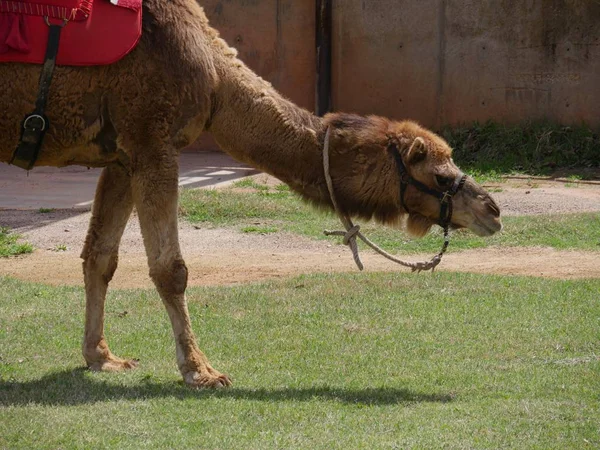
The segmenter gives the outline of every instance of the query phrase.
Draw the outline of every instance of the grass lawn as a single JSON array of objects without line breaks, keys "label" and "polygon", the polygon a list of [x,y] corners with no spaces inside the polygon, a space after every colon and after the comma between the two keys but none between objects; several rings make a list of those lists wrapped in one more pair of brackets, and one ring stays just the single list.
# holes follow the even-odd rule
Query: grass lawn
[{"label": "grass lawn", "polygon": [[[274,233],[280,231],[302,234],[315,239],[327,239],[331,242],[341,243],[341,239],[323,236],[323,229],[343,229],[342,225],[334,214],[317,211],[303,202],[284,185],[273,188],[258,184],[250,180],[245,180],[234,185],[233,189],[213,190],[182,190],[180,204],[181,216],[193,223],[201,223],[207,226],[230,226],[246,232]],[[492,246],[544,246],[559,249],[571,249],[600,251],[600,213],[581,213],[577,214],[507,217],[503,218],[504,231],[489,238],[480,238],[465,229],[452,232],[451,250],[482,248]],[[412,239],[402,231],[371,223],[359,222],[364,233],[384,249],[405,254],[421,252],[439,252],[443,238],[441,230],[436,226],[424,239]]]},{"label": "grass lawn", "polygon": [[422,275],[395,273],[303,276],[291,280],[239,287],[190,289],[188,296],[193,323],[201,346],[216,367],[233,376],[234,388],[216,392],[192,391],[181,384],[175,364],[174,345],[167,316],[154,290],[111,291],[107,304],[107,337],[116,354],[141,358],[140,369],[126,374],[99,374],[83,370],[79,348],[82,337],[84,303],[82,288],[55,288],[0,278],[0,448],[211,448],[342,448],[534,448],[579,449],[600,447],[600,281],[551,281],[542,279],[441,273]]}]

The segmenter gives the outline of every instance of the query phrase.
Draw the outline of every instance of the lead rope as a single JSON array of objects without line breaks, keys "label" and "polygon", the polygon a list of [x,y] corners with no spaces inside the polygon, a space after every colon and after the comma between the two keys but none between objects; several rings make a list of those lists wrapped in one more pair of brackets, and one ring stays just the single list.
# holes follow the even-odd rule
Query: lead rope
[{"label": "lead rope", "polygon": [[412,272],[433,271],[440,263],[443,255],[447,250],[449,243],[449,233],[447,223],[444,227],[444,243],[441,251],[429,261],[419,262],[409,262],[403,261],[385,251],[364,236],[360,231],[360,225],[354,225],[351,219],[339,209],[334,193],[332,180],[330,174],[329,148],[330,134],[331,129],[328,127],[325,137],[325,141],[323,155],[323,162],[325,177],[331,200],[335,210],[342,223],[346,229],[346,232],[325,230],[324,233],[327,236],[342,236],[344,245],[348,245],[352,252],[354,260],[361,271],[365,268],[360,258],[356,237],[360,238],[364,243],[381,255],[389,260],[406,267],[411,268]]}]

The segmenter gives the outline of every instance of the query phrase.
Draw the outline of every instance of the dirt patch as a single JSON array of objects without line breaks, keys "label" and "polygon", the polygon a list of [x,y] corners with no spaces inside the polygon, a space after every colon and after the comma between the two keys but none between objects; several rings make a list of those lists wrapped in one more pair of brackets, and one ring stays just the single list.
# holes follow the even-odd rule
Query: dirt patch
[{"label": "dirt patch", "polygon": [[[262,249],[234,249],[221,253],[189,254],[185,257],[189,270],[189,286],[202,286],[230,285],[281,278],[307,273],[357,272],[350,253],[343,248],[337,246],[332,249],[325,248],[318,251],[297,250],[291,251],[273,251]],[[600,252],[564,252],[545,248],[507,249],[488,248],[447,254],[439,269],[440,271],[533,276],[561,279],[600,278],[600,268],[597,263]],[[0,260],[0,273],[24,280],[56,285],[83,286],[81,263],[75,252],[55,252],[39,250],[32,255]],[[111,284],[115,288],[140,288],[153,287],[148,274],[145,255],[126,253],[119,259],[119,267]],[[365,272],[407,272],[407,269],[400,268],[376,255],[364,253],[363,258],[366,267]],[[411,260],[424,259],[432,255],[410,256]]]},{"label": "dirt patch", "polygon": [[[225,285],[258,281],[307,273],[356,271],[351,255],[345,247],[324,241],[315,241],[305,237],[282,233],[266,235],[242,233],[231,229],[211,228],[198,229],[182,221],[179,226],[181,244],[190,275],[190,285]],[[20,279],[58,285],[82,285],[83,281],[80,256],[90,216],[90,212],[79,210],[59,210],[46,213],[35,211],[0,210],[0,224],[12,228],[38,249],[30,255],[0,260],[0,274],[12,276]],[[524,275],[566,279],[575,278],[600,278],[599,252],[558,251],[546,248],[487,249],[448,253],[439,270],[493,274]],[[506,183],[487,185],[506,215],[600,211],[600,185],[580,185],[543,181],[514,180]],[[118,270],[111,285],[118,288],[151,287],[138,221],[135,215],[130,221],[123,236]],[[407,271],[370,252],[364,252],[363,259],[367,271]],[[421,255],[406,258],[412,260],[426,259],[432,255]],[[275,183],[261,175],[257,181]]]},{"label": "dirt patch", "polygon": [[600,211],[600,182],[581,182],[557,181],[535,178],[515,178],[504,180],[498,183],[488,183],[484,184],[499,205],[504,216],[571,213]]}]

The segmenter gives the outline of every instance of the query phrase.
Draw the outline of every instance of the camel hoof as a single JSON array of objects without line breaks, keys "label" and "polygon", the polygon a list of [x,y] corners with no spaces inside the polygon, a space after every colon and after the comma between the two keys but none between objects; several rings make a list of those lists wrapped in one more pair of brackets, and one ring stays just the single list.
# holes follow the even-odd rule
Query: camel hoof
[{"label": "camel hoof", "polygon": [[193,371],[195,372],[189,372],[184,375],[184,381],[188,386],[196,388],[206,388],[219,389],[229,387],[232,385],[231,379],[226,375],[218,373],[219,372],[213,373],[203,374]]},{"label": "camel hoof", "polygon": [[106,372],[117,372],[135,369],[138,365],[140,361],[136,359],[126,360],[116,358],[90,363],[88,363],[88,367],[91,371]]}]

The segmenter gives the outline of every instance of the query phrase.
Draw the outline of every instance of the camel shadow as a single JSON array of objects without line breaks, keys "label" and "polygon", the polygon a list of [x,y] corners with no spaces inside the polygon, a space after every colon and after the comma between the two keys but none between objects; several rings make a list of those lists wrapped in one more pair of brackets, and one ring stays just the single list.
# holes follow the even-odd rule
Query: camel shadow
[{"label": "camel shadow", "polygon": [[85,367],[48,374],[40,379],[24,382],[17,382],[0,380],[0,406],[50,405],[71,406],[118,400],[135,400],[155,398],[174,398],[180,400],[194,398],[223,398],[272,402],[301,401],[312,401],[316,399],[352,404],[383,405],[410,404],[427,402],[448,403],[454,400],[454,396],[450,394],[427,394],[415,392],[408,389],[386,387],[376,388],[350,389],[342,387],[320,386],[305,388],[248,389],[235,387],[221,390],[193,390],[181,383],[161,383],[145,380],[134,386],[117,385],[96,379]]},{"label": "camel shadow", "polygon": [[0,209],[0,226],[5,226],[18,233],[25,233],[33,231],[37,229],[45,227],[57,222],[67,221],[81,215],[89,213],[89,208],[85,209],[81,208],[73,208],[71,209],[50,209],[46,212],[40,212],[40,210],[20,210]]},{"label": "camel shadow", "polygon": [[[54,219],[59,220],[90,211],[92,206],[101,169],[88,169],[84,167],[72,166],[64,168],[38,167],[27,173],[21,169],[4,163],[0,163],[0,209],[13,211],[30,210],[31,214],[23,216],[31,219],[25,224],[33,229],[42,225],[35,225],[41,222],[50,222]],[[219,151],[204,151],[200,152],[183,152],[179,159],[179,186],[186,189],[224,186],[235,181],[260,172],[252,167],[234,160],[228,155]],[[40,210],[57,210],[56,214],[38,214]],[[16,227],[7,222],[6,226]]]}]

